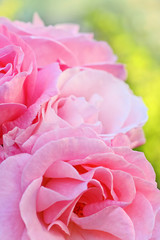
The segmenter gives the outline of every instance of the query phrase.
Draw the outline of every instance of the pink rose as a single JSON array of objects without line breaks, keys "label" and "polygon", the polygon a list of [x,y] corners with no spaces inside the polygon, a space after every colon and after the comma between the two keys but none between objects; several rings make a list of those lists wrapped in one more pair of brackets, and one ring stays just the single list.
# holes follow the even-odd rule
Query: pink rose
[{"label": "pink rose", "polygon": [[0,239],[11,240],[78,240],[104,240],[108,239],[113,240],[160,240],[160,234],[159,230],[160,222],[160,191],[156,188],[155,175],[153,169],[142,153],[133,151],[126,147],[114,148],[110,148],[101,140],[94,137],[90,131],[83,129],[58,129],[54,131],[46,133],[37,139],[32,149],[32,155],[25,153],[19,154],[8,158],[0,164],[0,228]]},{"label": "pink rose", "polygon": [[3,136],[4,147],[6,156],[21,152],[30,152],[37,137],[48,131],[58,128],[63,128],[70,127],[75,128],[80,126],[83,127],[90,128],[110,146],[122,146],[124,145],[133,148],[144,143],[145,139],[141,128],[147,119],[147,111],[145,106],[140,98],[133,95],[127,84],[122,81],[120,81],[112,75],[100,70],[86,69],[73,68],[63,71],[57,80],[58,94],[51,98],[50,101],[43,105],[36,120],[34,122],[30,127],[24,130],[18,129],[17,128]]},{"label": "pink rose", "polygon": [[[28,127],[36,116],[41,104],[48,100],[50,97],[55,95],[57,91],[56,88],[56,81],[60,71],[59,67],[57,63],[52,64],[47,66],[38,72],[34,53],[30,47],[18,36],[14,33],[9,31],[6,26],[0,25],[0,136],[4,133],[11,129],[15,126],[24,127]],[[46,80],[46,74],[48,75]]]},{"label": "pink rose", "polygon": [[[55,62],[58,62],[63,72],[58,81],[58,95],[49,101],[53,102],[52,106],[47,110],[53,125],[52,126],[58,125],[61,127],[69,126],[76,127],[82,125],[90,127],[113,146],[128,145],[133,148],[142,144],[145,142],[144,134],[141,128],[147,119],[146,109],[141,100],[130,93],[125,84],[118,80],[115,76],[124,79],[124,66],[115,63],[115,57],[107,43],[95,41],[90,34],[79,33],[77,25],[60,25],[45,27],[40,19],[36,16],[33,24],[20,22],[12,22],[2,17],[0,21],[9,29],[22,38],[21,43],[24,39],[27,43],[26,48],[31,47],[33,51],[30,57],[33,60],[35,53],[38,66],[34,60],[34,71],[36,75],[38,69],[38,75],[34,76],[34,81],[26,79],[23,89],[27,87],[27,91],[20,91],[22,95],[27,92],[27,110],[29,110],[22,118],[20,110],[16,110],[20,117],[11,122],[3,124],[3,133],[7,132],[17,126],[20,128],[26,128],[31,125],[32,121],[36,122],[35,117],[40,124],[42,119],[37,117],[39,106],[47,101],[51,97],[55,96],[57,86],[56,79],[59,72]],[[33,83],[31,88],[28,82]],[[82,66],[77,68],[73,66]],[[83,79],[80,79],[82,75]],[[100,82],[99,78],[102,78]]]},{"label": "pink rose", "polygon": [[[87,33],[79,33],[79,26],[72,24],[63,24],[52,26],[45,26],[40,18],[35,14],[33,23],[27,23],[16,21],[12,22],[7,19],[3,18],[0,19],[0,23],[2,23],[8,27],[12,31],[21,36],[31,47],[35,53],[39,69],[53,62],[59,61],[62,70],[63,70],[69,67],[82,66],[88,68],[98,69],[106,71],[123,80],[127,79],[126,78],[126,72],[123,64],[116,63],[116,57],[107,43],[102,41],[97,41],[93,39],[93,34]],[[41,50],[39,52],[39,45]]]},{"label": "pink rose", "polygon": [[[111,140],[119,134],[128,134],[128,136],[131,141],[131,147],[135,147],[145,142],[142,134],[139,135],[137,129],[143,126],[147,119],[147,110],[140,97],[137,97],[132,93],[127,84],[119,80],[112,75],[100,70],[72,68],[65,71],[61,74],[58,80],[58,85],[59,93],[56,102],[52,105],[56,113],[60,117],[59,121],[63,120],[73,127],[77,127],[79,125],[84,125],[93,128],[105,141]],[[129,135],[130,130],[135,131]],[[132,137],[134,133],[135,137]]]}]

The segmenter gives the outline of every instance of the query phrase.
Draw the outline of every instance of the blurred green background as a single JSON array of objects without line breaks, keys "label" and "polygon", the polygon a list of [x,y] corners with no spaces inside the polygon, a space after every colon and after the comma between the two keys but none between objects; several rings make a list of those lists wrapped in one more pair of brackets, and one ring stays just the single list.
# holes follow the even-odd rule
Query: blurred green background
[{"label": "blurred green background", "polygon": [[46,24],[52,24],[64,22],[70,22],[79,23],[81,26],[81,31],[89,31],[95,33],[95,38],[99,40],[105,40],[111,45],[115,53],[117,54],[119,61],[126,64],[128,72],[128,79],[127,81],[136,95],[141,95],[148,108],[149,119],[144,128],[147,143],[138,149],[144,152],[147,158],[152,164],[156,172],[158,185],[160,188],[160,148],[159,144],[160,128],[160,70],[159,66],[160,60],[160,13],[160,0],[93,0],[95,1],[89,0],[36,0],[13,0],[0,0],[0,15],[8,17],[13,20],[16,19],[26,21],[31,21],[34,11],[38,12]]}]

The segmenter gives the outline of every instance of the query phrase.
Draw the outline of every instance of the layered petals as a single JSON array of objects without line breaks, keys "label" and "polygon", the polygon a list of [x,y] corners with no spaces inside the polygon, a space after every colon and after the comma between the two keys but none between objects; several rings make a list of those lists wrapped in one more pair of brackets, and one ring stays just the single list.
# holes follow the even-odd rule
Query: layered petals
[{"label": "layered petals", "polygon": [[[35,53],[38,65],[38,67],[43,67],[56,61],[60,62],[61,69],[65,69],[69,67],[82,66],[85,68],[89,68],[100,69],[110,73],[119,78],[125,81],[126,77],[126,71],[124,65],[116,63],[116,57],[113,53],[111,47],[105,42],[93,40],[93,33],[79,33],[79,26],[75,24],[58,24],[54,26],[44,26],[43,22],[37,14],[35,14],[33,19],[33,23],[26,23],[18,21],[12,22],[5,18],[0,18],[0,22],[12,31],[23,38],[31,47]],[[39,51],[39,46],[41,46],[41,51]]]},{"label": "layered petals", "polygon": [[[0,233],[8,230],[8,226],[10,230],[6,235],[10,240],[10,234],[14,234],[16,240],[43,239],[58,239],[60,240],[87,239],[98,240],[96,239],[129,240],[149,240],[154,239],[158,240],[159,232],[160,191],[156,187],[154,172],[151,166],[142,154],[131,150],[126,147],[111,148],[106,145],[102,139],[98,138],[90,132],[78,129],[66,129],[63,133],[63,129],[59,129],[52,131],[40,136],[39,141],[37,140],[32,149],[32,154],[18,154],[13,157],[7,158],[0,166],[0,174],[3,181],[0,189],[1,195],[0,201],[4,207],[1,211],[2,220],[9,221],[7,229],[0,225]],[[12,195],[12,200],[7,196]],[[6,174],[7,170],[11,174]],[[12,181],[12,185],[8,184]]]},{"label": "layered petals", "polygon": [[61,71],[57,63],[52,63],[49,67],[48,65],[44,68],[38,73],[39,69],[37,67],[36,59],[34,51],[30,47],[22,38],[15,33],[9,30],[6,26],[1,24],[0,27],[0,91],[0,113],[1,117],[0,124],[0,133],[1,143],[3,143],[2,135],[13,129],[16,125],[21,128],[25,128],[29,126],[36,117],[40,108],[41,104],[42,104],[49,100],[49,98],[57,94],[56,82],[59,75]]}]

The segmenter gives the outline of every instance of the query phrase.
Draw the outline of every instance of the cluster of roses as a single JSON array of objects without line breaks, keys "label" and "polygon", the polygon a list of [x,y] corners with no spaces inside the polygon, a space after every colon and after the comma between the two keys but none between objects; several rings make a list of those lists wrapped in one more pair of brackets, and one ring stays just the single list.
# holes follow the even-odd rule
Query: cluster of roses
[{"label": "cluster of roses", "polygon": [[45,27],[39,17],[35,15],[33,23],[12,22],[4,18],[0,18],[0,138],[1,142],[0,159],[0,239],[7,240],[160,240],[160,192],[156,186],[154,170],[143,153],[131,150],[145,142],[142,127],[147,119],[147,110],[141,99],[133,94],[125,82],[126,74],[124,65],[116,63],[116,57],[107,43],[94,40],[92,34],[86,33],[79,33],[77,25],[58,25]]}]

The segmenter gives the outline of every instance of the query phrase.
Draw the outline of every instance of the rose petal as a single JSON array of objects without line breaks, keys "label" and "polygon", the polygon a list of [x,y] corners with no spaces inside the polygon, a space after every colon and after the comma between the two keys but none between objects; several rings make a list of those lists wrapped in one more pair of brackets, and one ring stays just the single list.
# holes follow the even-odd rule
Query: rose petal
[{"label": "rose petal", "polygon": [[120,79],[125,80],[127,76],[127,73],[124,65],[122,64],[116,63],[118,64],[108,63],[96,63],[98,64],[87,65],[89,64],[85,65],[85,67],[101,70],[105,71],[112,74],[116,77]]},{"label": "rose petal", "polygon": [[56,24],[55,27],[56,29],[60,29],[64,31],[69,32],[69,34],[73,33],[71,34],[77,34],[79,31],[79,25],[75,24],[67,24],[63,23],[65,24]]},{"label": "rose petal", "polygon": [[47,170],[44,175],[45,177],[50,178],[71,178],[83,181],[83,179],[79,174],[76,169],[66,162],[60,161],[56,161],[58,162],[53,163]]},{"label": "rose petal", "polygon": [[61,221],[59,220],[57,220],[55,221],[49,225],[48,230],[50,230],[54,225],[58,225],[65,233],[69,235],[69,231],[67,226]]},{"label": "rose petal", "polygon": [[[112,51],[108,44],[106,42],[91,40],[83,36],[78,36],[78,37],[62,39],[61,42],[72,52],[73,52],[77,60],[79,65],[82,66],[82,65],[94,63],[107,61],[110,62],[114,62],[116,59],[116,57],[114,56]],[[83,48],[83,52],[82,50]]]},{"label": "rose petal", "polygon": [[117,170],[112,170],[113,178],[113,188],[117,196],[119,201],[131,203],[135,197],[136,193],[136,190],[134,181],[133,177],[129,174],[123,171]]},{"label": "rose petal", "polygon": [[160,227],[159,229],[160,223],[160,209],[156,215],[155,222],[155,223],[153,231],[151,240],[156,240],[160,239]]},{"label": "rose petal", "polygon": [[58,232],[57,231],[51,232],[48,231],[46,227],[42,224],[41,223],[37,216],[36,211],[36,202],[37,192],[41,184],[42,179],[40,178],[38,178],[31,183],[26,190],[23,195],[20,204],[20,208],[21,216],[25,224],[29,238],[35,240],[38,238],[40,240],[45,240],[43,239],[50,240],[54,239],[54,237],[58,240],[64,240],[63,236]]},{"label": "rose petal", "polygon": [[25,229],[22,236],[21,240],[30,240],[30,238],[28,236],[26,229]]},{"label": "rose petal", "polygon": [[160,199],[160,192],[158,188],[157,189],[157,184],[156,182],[154,183],[149,182],[143,179],[136,177],[134,177],[134,179],[137,191],[141,192],[149,201],[152,205],[153,210],[155,214],[156,214],[159,209],[160,205],[159,207]]},{"label": "rose petal", "polygon": [[155,173],[153,169],[153,168],[149,162],[150,161],[146,161],[146,159],[144,155],[145,154],[141,152],[133,151],[131,149],[124,147],[122,148],[114,148],[114,152],[119,155],[124,157],[128,162],[133,164],[135,165],[143,171],[144,178],[147,180],[155,183]]},{"label": "rose petal", "polygon": [[46,209],[52,205],[57,202],[63,201],[67,200],[66,201],[72,200],[78,197],[78,195],[85,191],[87,188],[87,184],[86,182],[82,182],[74,179],[69,179],[65,178],[63,179],[54,179],[50,180],[46,186],[47,187],[41,187],[38,193],[37,200],[37,211],[42,211],[45,209]]},{"label": "rose petal", "polygon": [[9,121],[14,120],[14,119],[19,117],[19,116],[25,112],[26,112],[27,109],[25,105],[16,103],[1,103],[0,106],[0,124],[2,124],[6,122],[4,121]]},{"label": "rose petal", "polygon": [[20,202],[22,192],[21,191],[21,173],[24,166],[28,160],[30,156],[27,154],[20,154],[15,157],[11,157],[7,159],[0,164],[0,183],[1,181],[0,188],[0,207],[1,205],[0,212],[0,239],[10,240],[11,239],[15,240],[20,239],[23,233],[24,229],[24,224],[21,218],[19,210],[19,200]]},{"label": "rose petal", "polygon": [[[142,99],[139,97],[132,95],[131,102],[130,112],[127,119],[126,120],[123,126],[125,129],[129,130],[133,128],[138,126],[142,126],[147,120],[148,119],[147,110],[146,106],[143,103]],[[129,125],[129,129],[128,127]]]},{"label": "rose petal", "polygon": [[55,203],[57,202],[66,200],[66,198],[61,194],[51,189],[46,188],[42,186],[41,186],[37,194],[37,204],[36,208],[38,212],[44,211],[46,209],[50,207]]},{"label": "rose petal", "polygon": [[99,211],[107,207],[111,206],[115,206],[122,207],[122,208],[128,205],[128,203],[120,201],[118,201],[107,199],[108,200],[104,200],[97,202],[85,205],[85,207],[83,209],[83,213],[84,217],[88,216],[92,214],[94,214]]},{"label": "rose petal", "polygon": [[39,13],[34,13],[33,18],[33,25],[40,26],[42,26],[43,28],[44,24],[43,21],[38,14]]},{"label": "rose petal", "polygon": [[[26,36],[25,35],[24,39],[31,47],[34,51],[35,52],[38,65],[39,69],[40,68],[57,61],[58,60],[59,60],[66,63],[68,65],[72,65],[74,66],[76,62],[76,60],[72,52],[68,49],[61,43],[55,40],[47,39],[38,37],[30,36],[32,37]],[[39,46],[41,46],[41,51],[39,51]]]},{"label": "rose petal", "polygon": [[[37,81],[36,83],[34,96],[32,102],[33,100],[33,104],[39,97],[41,99],[37,101],[45,102],[46,101],[51,97],[55,96],[57,93],[57,86],[56,88],[57,83],[57,79],[59,75],[61,72],[57,63],[53,63],[45,67],[41,70],[38,72]],[[42,99],[43,97],[43,101]]]},{"label": "rose petal", "polygon": [[151,237],[154,225],[154,216],[151,204],[149,202],[140,192],[137,192],[134,201],[127,207],[125,209],[126,212],[131,219],[134,225],[135,231],[135,239],[139,240],[142,239],[150,239]]},{"label": "rose petal", "polygon": [[124,240],[135,240],[135,233],[132,221],[131,220],[122,208],[113,206],[104,209],[94,214],[87,217],[80,218],[73,216],[72,217],[72,221],[78,225],[81,229],[100,231],[114,235],[114,236]]},{"label": "rose petal", "polygon": [[118,240],[121,238],[117,238],[116,236],[114,236],[111,234],[104,232],[94,230],[90,230],[80,229],[76,224],[72,223],[69,226],[70,232],[70,236],[67,236],[66,240],[96,240]]},{"label": "rose petal", "polygon": [[138,127],[131,129],[128,133],[127,131],[127,135],[131,143],[130,146],[132,149],[142,145],[144,144],[146,140],[145,139],[144,133],[142,129],[143,128]]},{"label": "rose petal", "polygon": [[99,152],[105,152],[107,147],[102,141],[97,139],[78,138],[74,138],[70,137],[72,138],[64,138],[56,141],[52,141],[48,143],[39,149],[33,156],[31,161],[29,161],[25,168],[23,172],[22,181],[22,185],[25,186],[29,184],[32,180],[44,175],[45,172],[50,165],[57,161],[71,160],[77,158],[83,158],[87,156],[89,154],[91,154]]},{"label": "rose petal", "polygon": [[[43,129],[40,127],[39,131],[41,132],[42,135],[37,139],[33,147],[32,152],[33,153],[37,150],[44,145],[44,142],[47,143],[53,140],[56,140],[67,137],[83,137],[94,138],[98,138],[96,134],[91,129],[87,128],[76,128],[66,127],[56,129],[53,124],[53,129],[55,129],[56,130],[48,131],[51,130],[51,126],[49,124],[49,129]],[[44,131],[44,134],[42,134],[43,133]]]},{"label": "rose petal", "polygon": [[1,104],[4,103],[14,103],[25,104],[26,101],[25,101],[24,86],[24,81],[26,80],[27,74],[25,73],[19,73],[8,82],[6,82],[0,86],[0,100]]},{"label": "rose petal", "polygon": [[71,96],[65,99],[61,98],[59,102],[58,100],[59,105],[58,103],[59,106],[57,106],[57,113],[59,117],[60,117],[69,123],[71,126],[76,127],[84,123],[93,124],[97,122],[98,120],[98,111],[95,106],[89,103],[82,97],[77,98],[73,96]]}]

